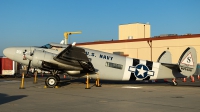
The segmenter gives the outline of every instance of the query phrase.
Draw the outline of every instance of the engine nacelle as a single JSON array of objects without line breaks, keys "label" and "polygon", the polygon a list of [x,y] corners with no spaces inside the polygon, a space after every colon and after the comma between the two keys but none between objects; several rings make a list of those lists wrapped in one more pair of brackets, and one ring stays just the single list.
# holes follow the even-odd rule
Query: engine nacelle
[{"label": "engine nacelle", "polygon": [[[57,54],[52,53],[44,51],[45,50],[35,50],[32,56],[28,56],[26,57],[32,61],[31,64],[31,66],[33,66],[37,68],[43,68],[51,70],[53,69],[54,70],[64,70],[62,71],[75,70],[80,71],[83,69],[79,66],[74,66],[69,64],[71,63],[68,64],[59,62],[54,60],[54,58]],[[76,74],[78,73],[77,71]]]},{"label": "engine nacelle", "polygon": [[74,77],[80,77],[86,75],[87,73],[80,71],[66,71],[67,74]]},{"label": "engine nacelle", "polygon": [[54,54],[40,50],[35,50],[34,53],[31,64],[33,64],[31,65],[37,67],[42,68],[42,63],[43,61],[50,62],[53,60]]},{"label": "engine nacelle", "polygon": [[81,73],[80,71],[66,71],[67,74],[72,75],[77,75]]}]

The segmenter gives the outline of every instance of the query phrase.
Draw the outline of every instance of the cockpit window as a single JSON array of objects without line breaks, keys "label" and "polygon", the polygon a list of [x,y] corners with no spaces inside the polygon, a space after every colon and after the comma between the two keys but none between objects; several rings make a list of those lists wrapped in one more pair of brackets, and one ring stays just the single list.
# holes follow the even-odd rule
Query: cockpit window
[{"label": "cockpit window", "polygon": [[51,49],[52,46],[49,44],[47,44],[40,47],[41,48]]}]

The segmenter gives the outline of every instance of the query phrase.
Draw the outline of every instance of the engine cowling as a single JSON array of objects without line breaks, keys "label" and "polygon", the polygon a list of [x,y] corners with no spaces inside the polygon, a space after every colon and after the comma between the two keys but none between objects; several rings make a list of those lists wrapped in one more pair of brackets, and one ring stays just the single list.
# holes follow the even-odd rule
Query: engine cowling
[{"label": "engine cowling", "polygon": [[77,75],[81,73],[80,71],[66,71],[67,74],[72,75]]},{"label": "engine cowling", "polygon": [[32,58],[32,64],[31,62],[32,66],[41,67],[42,69],[43,66],[42,65],[43,61],[52,62],[50,61],[54,59],[53,58],[54,54],[40,50],[35,50]]},{"label": "engine cowling", "polygon": [[[51,70],[53,69],[56,70],[65,70],[63,71],[74,70],[81,71],[82,69],[81,67],[77,66],[70,65],[70,62],[69,64],[65,64],[54,60],[54,58],[56,55],[56,54],[44,51],[45,50],[34,50],[33,55],[31,56],[27,56],[27,60],[28,59],[32,61],[31,64],[31,66],[38,68],[43,68]],[[76,73],[78,73],[77,71]]]},{"label": "engine cowling", "polygon": [[74,77],[80,77],[86,75],[88,73],[81,71],[66,71],[67,74]]}]

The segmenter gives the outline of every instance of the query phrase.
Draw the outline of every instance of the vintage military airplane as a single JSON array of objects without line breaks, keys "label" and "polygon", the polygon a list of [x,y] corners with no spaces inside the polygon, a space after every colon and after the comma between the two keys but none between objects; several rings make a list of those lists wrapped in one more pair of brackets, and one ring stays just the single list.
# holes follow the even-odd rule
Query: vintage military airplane
[{"label": "vintage military airplane", "polygon": [[[96,78],[96,73],[98,72],[100,79],[105,80],[116,80],[120,81],[139,80],[144,80],[167,79],[184,78],[194,74],[196,70],[197,63],[197,59],[196,50],[192,47],[187,47],[180,57],[180,58],[177,64],[171,64],[171,55],[169,51],[164,51],[159,57],[157,62],[153,62],[151,61],[132,58],[104,52],[81,47],[76,47],[74,43],[71,45],[67,45],[51,43],[40,47],[12,47],[4,49],[3,53],[7,57],[15,61],[23,64],[28,65],[28,68],[33,67],[48,71],[51,71],[52,75],[45,79],[45,83],[47,87],[55,87],[60,80],[58,73],[66,73],[74,77],[82,77],[89,73],[91,78]],[[173,80],[173,85],[177,85],[176,80]]]}]

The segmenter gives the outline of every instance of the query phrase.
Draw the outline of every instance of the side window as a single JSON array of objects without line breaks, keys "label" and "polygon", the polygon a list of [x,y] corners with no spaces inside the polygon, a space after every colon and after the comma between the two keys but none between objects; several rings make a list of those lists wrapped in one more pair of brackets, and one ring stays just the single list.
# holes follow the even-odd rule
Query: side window
[{"label": "side window", "polygon": [[118,69],[122,69],[123,67],[123,65],[114,63],[108,62],[106,62],[105,66]]}]

